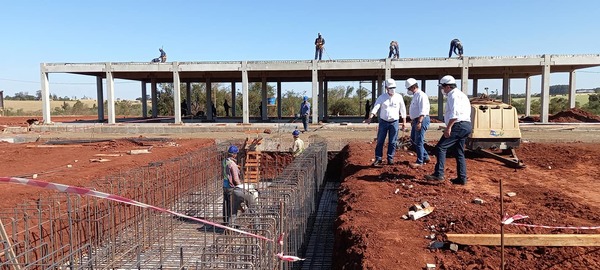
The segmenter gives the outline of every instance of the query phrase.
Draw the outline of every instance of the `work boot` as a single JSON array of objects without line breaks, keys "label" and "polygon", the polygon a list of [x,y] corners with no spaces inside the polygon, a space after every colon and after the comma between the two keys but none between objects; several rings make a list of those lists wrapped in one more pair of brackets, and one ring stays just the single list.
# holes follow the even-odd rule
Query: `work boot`
[{"label": "work boot", "polygon": [[431,160],[432,159],[428,158],[426,159],[425,159],[423,163],[426,164],[431,162]]},{"label": "work boot", "polygon": [[444,181],[444,177],[442,177],[434,175],[425,175],[425,180],[432,181]]},{"label": "work boot", "polygon": [[388,159],[387,162],[388,165],[393,165],[394,163],[393,159]]},{"label": "work boot", "polygon": [[380,167],[382,164],[382,160],[380,159],[376,159],[372,164],[373,167]]},{"label": "work boot", "polygon": [[466,185],[467,180],[465,179],[453,178],[455,179],[451,179],[451,183],[453,184],[460,185]]},{"label": "work boot", "polygon": [[410,163],[409,166],[410,168],[415,169],[419,168],[423,166],[423,164],[417,163]]}]

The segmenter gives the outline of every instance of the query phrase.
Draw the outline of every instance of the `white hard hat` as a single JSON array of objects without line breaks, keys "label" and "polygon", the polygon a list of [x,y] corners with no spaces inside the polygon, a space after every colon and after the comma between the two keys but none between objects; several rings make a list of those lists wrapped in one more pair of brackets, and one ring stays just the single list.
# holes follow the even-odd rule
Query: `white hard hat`
[{"label": "white hard hat", "polygon": [[416,79],[412,78],[408,78],[405,82],[405,88],[407,88],[407,89],[416,84],[417,84],[417,83]]},{"label": "white hard hat", "polygon": [[390,78],[385,81],[385,87],[388,88],[396,88],[396,83],[394,79]]},{"label": "white hard hat", "polygon": [[454,77],[450,75],[446,75],[440,79],[438,87],[439,86],[451,84],[456,84],[455,78]]}]

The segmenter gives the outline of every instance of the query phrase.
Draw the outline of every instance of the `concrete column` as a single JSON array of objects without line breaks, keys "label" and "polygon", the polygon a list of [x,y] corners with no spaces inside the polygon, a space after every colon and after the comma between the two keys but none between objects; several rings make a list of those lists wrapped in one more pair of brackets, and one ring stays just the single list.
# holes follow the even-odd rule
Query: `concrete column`
[{"label": "concrete column", "polygon": [[152,113],[152,118],[157,118],[158,108],[157,103],[158,105],[157,88],[157,83],[155,78],[151,78],[151,87]]},{"label": "concrete column", "polygon": [[98,120],[99,122],[103,122],[104,118],[104,108],[103,103],[104,99],[103,92],[103,86],[102,77],[98,76],[96,76],[97,92],[97,98],[98,116]]},{"label": "concrete column", "polygon": [[247,61],[242,61],[242,67],[241,65],[242,73],[242,108],[243,112],[242,116],[243,120],[243,123],[248,124],[249,122],[249,96],[248,98],[249,93],[248,80]]},{"label": "concrete column", "polygon": [[235,117],[236,113],[236,84],[235,82],[231,82],[231,105],[230,103],[231,109],[231,114],[229,114],[233,117]]},{"label": "concrete column", "polygon": [[328,82],[325,80],[323,80],[323,116],[324,122],[327,122],[329,120],[328,115]]},{"label": "concrete column", "polygon": [[478,95],[478,79],[473,79],[473,97],[477,97]]},{"label": "concrete column", "polygon": [[371,104],[374,104],[375,100],[376,102],[377,94],[377,86],[376,88],[377,83],[376,80],[372,80],[371,93]]},{"label": "concrete column", "polygon": [[282,115],[281,100],[281,83],[279,80],[277,83],[277,118],[280,119],[281,119]]},{"label": "concrete column", "polygon": [[468,95],[468,90],[469,64],[469,57],[467,56],[463,56],[462,62],[461,77],[461,89],[463,92],[464,93]]},{"label": "concrete column", "polygon": [[114,80],[112,74],[112,70],[111,63],[106,63],[105,66],[106,76],[107,92],[107,96],[108,124],[116,124],[115,107],[114,84]]},{"label": "concrete column", "polygon": [[503,77],[502,90],[502,102],[506,104],[510,104],[510,78],[508,73],[504,73]]},{"label": "concrete column", "polygon": [[179,73],[179,66],[178,62],[172,62],[173,68],[173,87],[174,109],[174,123],[177,124],[182,124],[181,95],[181,90],[180,92],[181,85]]},{"label": "concrete column", "polygon": [[208,121],[212,121],[214,120],[213,113],[213,99],[211,78],[207,76],[206,79],[206,116]]},{"label": "concrete column", "polygon": [[526,77],[525,96],[525,116],[530,116],[531,110],[531,77],[529,76]]},{"label": "concrete column", "polygon": [[186,107],[188,114],[189,114],[193,115],[192,110],[192,89],[191,82],[186,82],[186,102],[187,107]]},{"label": "concrete column", "polygon": [[44,63],[41,63],[40,66],[41,85],[42,103],[42,109],[44,124],[50,124],[52,123],[51,118],[50,103],[49,84],[48,73],[46,72],[46,68]]},{"label": "concrete column", "polygon": [[426,93],[426,81],[428,80],[423,79],[422,78],[420,87],[421,91],[424,91],[422,92]]},{"label": "concrete column", "polygon": [[386,58],[385,61],[385,78],[386,80],[390,78],[391,78],[391,60],[390,58]]},{"label": "concrete column", "polygon": [[318,123],[318,109],[319,101],[318,103],[319,87],[319,86],[317,64],[316,60],[313,60],[312,73],[312,123]]},{"label": "concrete column", "polygon": [[550,80],[550,74],[551,62],[550,55],[544,55],[544,60],[542,70],[542,78],[541,101],[541,106],[540,119],[542,123],[548,123],[549,109],[549,102],[550,94],[549,96]]},{"label": "concrete column", "polygon": [[141,82],[142,94],[141,100],[142,104],[142,116],[143,118],[147,118],[148,116],[148,112],[147,114],[148,109],[147,102],[148,101],[147,96],[147,82],[143,81]]},{"label": "concrete column", "polygon": [[323,78],[320,78],[318,83],[319,83],[318,103],[319,104],[318,109],[319,120],[322,121],[324,118],[324,104],[323,91],[324,93],[323,86]]},{"label": "concrete column", "polygon": [[383,92],[383,87],[384,89],[382,78],[381,76],[378,76],[377,81],[377,96],[380,96]]},{"label": "concrete column", "polygon": [[569,77],[569,108],[575,108],[576,106],[576,74],[575,70],[571,71],[570,70]]},{"label": "concrete column", "polygon": [[261,82],[261,112],[262,110],[261,119],[262,121],[266,121],[268,119],[268,115],[267,96],[267,78],[263,75]]},{"label": "concrete column", "polygon": [[[439,85],[438,88],[438,114],[437,118],[442,121],[444,121],[444,106],[443,108],[444,102],[444,97],[442,88]],[[441,78],[440,76],[438,79],[438,83]]]}]

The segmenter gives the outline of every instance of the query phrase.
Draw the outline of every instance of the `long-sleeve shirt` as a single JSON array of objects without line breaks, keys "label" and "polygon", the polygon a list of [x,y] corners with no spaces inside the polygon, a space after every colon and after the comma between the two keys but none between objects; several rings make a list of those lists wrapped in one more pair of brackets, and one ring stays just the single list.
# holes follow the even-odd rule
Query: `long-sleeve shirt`
[{"label": "long-sleeve shirt", "polygon": [[309,115],[311,106],[309,102],[307,101],[303,101],[301,105],[300,111],[300,115],[302,116]]},{"label": "long-sleeve shirt", "polygon": [[299,139],[301,138],[296,138],[294,141],[293,147],[291,148],[293,157],[296,157],[301,154],[304,150],[305,148],[303,140]]},{"label": "long-sleeve shirt", "polygon": [[406,108],[403,99],[401,95],[397,93],[391,96],[387,93],[383,93],[385,94],[380,95],[375,102],[371,111],[372,114],[376,114],[378,109],[381,108],[379,115],[379,119],[390,122],[400,120],[400,115],[404,120],[406,117]]},{"label": "long-sleeve shirt", "polygon": [[228,159],[223,160],[223,178],[224,176],[223,187],[226,188],[232,188],[236,186],[241,185],[242,183],[240,179],[240,173],[239,168],[236,163],[234,159],[231,157],[226,158]]},{"label": "long-sleeve shirt", "polygon": [[420,90],[413,95],[410,105],[409,110],[409,115],[411,119],[416,119],[420,117],[421,115],[425,116],[429,115],[430,109],[430,102],[428,97],[427,94]]},{"label": "long-sleeve shirt", "polygon": [[450,119],[456,119],[456,122],[472,122],[470,117],[471,113],[471,105],[467,95],[463,93],[460,89],[455,88],[449,92],[447,98],[447,102],[444,117],[445,123],[448,127]]}]

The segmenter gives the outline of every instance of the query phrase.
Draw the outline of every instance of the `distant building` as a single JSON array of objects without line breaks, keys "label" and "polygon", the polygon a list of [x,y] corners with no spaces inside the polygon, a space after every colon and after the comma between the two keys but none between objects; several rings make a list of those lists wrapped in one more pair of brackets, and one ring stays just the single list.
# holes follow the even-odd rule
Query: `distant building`
[{"label": "distant building", "polygon": [[596,89],[577,89],[576,92],[577,94],[592,93],[596,93]]}]

